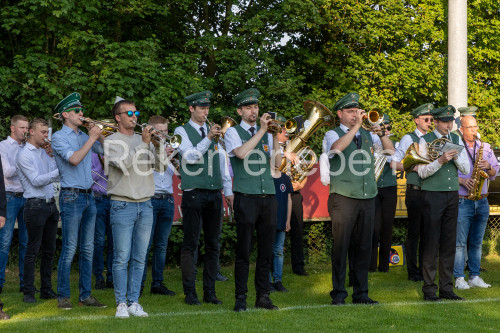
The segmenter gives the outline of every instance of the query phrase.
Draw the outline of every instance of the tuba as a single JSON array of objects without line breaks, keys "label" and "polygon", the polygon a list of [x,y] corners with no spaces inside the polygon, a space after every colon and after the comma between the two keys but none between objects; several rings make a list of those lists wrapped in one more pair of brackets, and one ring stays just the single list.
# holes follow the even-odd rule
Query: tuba
[{"label": "tuba", "polygon": [[[283,158],[279,170],[291,176],[292,181],[300,181],[304,179],[306,175],[313,167],[317,160],[316,154],[314,152],[310,147],[306,145],[306,141],[311,137],[316,130],[323,126],[334,126],[334,116],[326,106],[316,101],[309,100],[304,102],[304,108],[307,115],[307,120],[303,123],[306,125],[305,128],[292,138],[283,151],[297,154],[299,158],[299,163],[292,168],[292,163],[285,158]],[[290,130],[294,127],[292,122],[288,123],[289,130],[287,129],[287,133],[294,132]],[[288,126],[285,122],[285,129]],[[311,157],[308,162],[307,157]],[[295,123],[295,129],[297,127]]]}]

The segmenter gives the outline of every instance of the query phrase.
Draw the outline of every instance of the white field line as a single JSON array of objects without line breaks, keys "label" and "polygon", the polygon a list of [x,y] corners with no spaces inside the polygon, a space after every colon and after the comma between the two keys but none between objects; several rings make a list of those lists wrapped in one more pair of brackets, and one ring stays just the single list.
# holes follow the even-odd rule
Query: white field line
[{"label": "white field line", "polygon": [[[404,302],[382,303],[373,307],[390,307],[413,306],[441,306],[449,304],[468,304],[479,303],[500,302],[500,298],[489,298],[485,299],[480,299],[457,301],[448,300],[437,302],[426,302],[422,301],[408,302]],[[21,318],[17,319],[15,315],[11,320],[4,322],[5,324],[19,322],[30,322],[34,321],[55,322],[68,321],[76,319],[80,321],[92,321],[99,320],[114,319],[114,316],[94,315],[88,315],[84,316],[54,316],[38,318]],[[150,313],[149,318],[166,317],[194,316],[206,315],[211,316],[219,314],[235,313],[231,310],[227,309],[223,309],[219,310],[194,311],[174,312],[168,312]],[[303,305],[279,308],[281,309],[278,311],[290,311],[310,309],[330,308],[334,310],[340,307],[367,307],[367,305],[360,305],[348,304],[340,306],[334,306],[327,304],[323,304],[321,305]],[[250,308],[245,312],[268,311],[259,309]]]}]

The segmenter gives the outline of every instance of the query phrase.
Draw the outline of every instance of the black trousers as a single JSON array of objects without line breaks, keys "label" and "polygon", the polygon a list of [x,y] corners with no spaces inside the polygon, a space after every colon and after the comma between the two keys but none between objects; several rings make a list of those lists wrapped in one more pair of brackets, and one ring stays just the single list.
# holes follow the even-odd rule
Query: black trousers
[{"label": "black trousers", "polygon": [[290,235],[291,245],[291,258],[292,268],[293,272],[300,272],[304,270],[304,261],[303,238],[303,197],[300,192],[296,192],[291,194],[292,204],[292,210],[290,223],[291,225]]},{"label": "black trousers", "polygon": [[249,265],[250,255],[252,248],[252,239],[254,230],[256,230],[258,248],[255,277],[255,286],[257,297],[268,294],[270,287],[269,274],[273,257],[273,248],[274,236],[276,228],[277,212],[277,202],[274,195],[270,195],[265,197],[259,196],[249,196],[239,193],[235,193],[234,200],[234,214],[236,222],[237,236],[237,242],[235,266],[235,296],[246,296],[248,289],[247,285],[249,272]]},{"label": "black trousers", "polygon": [[215,292],[215,282],[218,266],[218,238],[221,230],[220,228],[222,209],[222,195],[221,191],[210,191],[194,189],[190,191],[184,191],[182,198],[181,208],[183,216],[183,229],[184,235],[181,253],[181,267],[183,287],[185,295],[196,292],[195,284],[196,276],[195,264],[196,266],[195,253],[198,248],[198,244],[202,227],[204,232],[205,254],[205,259],[203,275],[203,288],[205,293]]},{"label": "black trousers", "polygon": [[423,191],[407,187],[405,200],[405,204],[407,209],[408,221],[408,230],[405,244],[406,252],[407,271],[409,278],[422,276],[423,244],[423,230],[424,208]]},{"label": "black trousers", "polygon": [[375,198],[369,199],[354,199],[333,193],[329,195],[328,204],[328,209],[332,222],[333,244],[332,267],[332,281],[333,289],[331,293],[332,298],[346,298],[348,294],[345,288],[346,265],[348,249],[350,253],[349,258],[352,263],[352,270],[353,298],[358,298],[368,296],[368,271],[371,253],[371,244],[373,231],[375,208]]},{"label": "black trousers", "polygon": [[55,203],[47,203],[27,200],[25,204],[23,213],[28,235],[28,241],[26,253],[24,259],[24,294],[34,294],[36,290],[34,284],[36,259],[41,248],[41,263],[40,267],[41,285],[41,293],[49,292],[52,288],[51,278],[53,269],[53,259],[56,249],[56,240],[59,217],[59,213]]},{"label": "black trousers", "polygon": [[389,186],[391,187],[378,188],[378,193],[376,197],[376,206],[375,221],[372,244],[370,271],[375,271],[377,268],[377,247],[380,242],[380,249],[378,253],[378,270],[381,272],[389,272],[389,258],[392,241],[392,234],[397,202],[397,186]]},{"label": "black trousers", "polygon": [[424,205],[424,214],[423,255],[422,268],[424,283],[422,290],[424,294],[435,294],[437,291],[437,286],[434,282],[437,274],[438,264],[439,266],[439,289],[440,293],[448,293],[453,291],[453,284],[452,280],[456,247],[456,235],[458,212],[458,191],[446,192],[423,191]]}]

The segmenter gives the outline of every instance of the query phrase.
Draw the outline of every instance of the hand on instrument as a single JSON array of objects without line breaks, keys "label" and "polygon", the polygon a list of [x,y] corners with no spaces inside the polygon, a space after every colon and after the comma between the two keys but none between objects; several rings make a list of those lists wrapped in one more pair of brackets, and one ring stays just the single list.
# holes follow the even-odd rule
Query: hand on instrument
[{"label": "hand on instrument", "polygon": [[357,110],[356,119],[356,125],[360,127],[361,127],[362,124],[364,119],[365,119],[366,114],[365,110],[359,109]]},{"label": "hand on instrument", "polygon": [[170,146],[166,146],[165,151],[166,155],[169,156],[173,154],[171,153],[173,153],[175,149]]},{"label": "hand on instrument", "polygon": [[234,199],[234,195],[229,195],[231,196],[225,196],[226,204],[227,202],[228,207],[230,207],[230,210],[233,211],[233,205]]},{"label": "hand on instrument", "polygon": [[152,127],[153,126],[149,125],[145,127],[142,132],[142,141],[147,144],[149,145],[151,142],[152,134],[152,130],[151,132]]},{"label": "hand on instrument", "polygon": [[44,149],[49,157],[54,157],[53,152],[53,151],[52,147],[50,143],[46,143]]},{"label": "hand on instrument", "polygon": [[297,165],[299,162],[300,161],[296,154],[292,152],[284,152],[285,157],[291,161],[293,165]]},{"label": "hand on instrument", "polygon": [[211,127],[209,133],[208,131],[207,137],[209,140],[213,140],[215,136],[219,136],[222,134],[221,127],[219,125],[215,125]]},{"label": "hand on instrument", "polygon": [[482,160],[478,162],[478,167],[481,169],[488,170],[492,167],[491,166],[487,161],[483,159],[484,160]]},{"label": "hand on instrument", "polygon": [[372,124],[370,131],[374,134],[375,134],[379,136],[383,136],[382,134],[386,135],[385,134],[385,132],[383,133],[380,125],[378,124],[374,124],[373,126]]},{"label": "hand on instrument", "polygon": [[468,178],[470,179],[463,178],[459,178],[459,181],[460,185],[465,186],[469,191],[473,189],[475,184],[475,183],[472,179]]},{"label": "hand on instrument", "polygon": [[272,119],[271,116],[267,113],[265,113],[261,116],[260,121],[260,128],[266,132],[267,132],[269,123],[273,120]]},{"label": "hand on instrument", "polygon": [[88,134],[91,140],[96,141],[98,140],[100,136],[102,131],[100,127],[92,123],[90,123],[88,128],[89,128]]},{"label": "hand on instrument", "polygon": [[438,161],[440,164],[444,164],[448,162],[452,159],[455,158],[453,157],[459,153],[455,150],[451,150],[451,151],[446,152],[441,155],[438,159]]}]

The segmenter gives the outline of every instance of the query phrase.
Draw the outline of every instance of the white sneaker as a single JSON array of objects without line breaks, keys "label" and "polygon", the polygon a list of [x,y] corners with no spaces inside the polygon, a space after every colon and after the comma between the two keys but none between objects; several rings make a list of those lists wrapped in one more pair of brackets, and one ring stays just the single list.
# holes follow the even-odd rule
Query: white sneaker
[{"label": "white sneaker", "polygon": [[129,314],[128,312],[127,305],[124,303],[120,303],[117,307],[116,313],[115,316],[117,318],[129,318]]},{"label": "white sneaker", "polygon": [[473,276],[475,277],[470,278],[468,282],[469,286],[472,287],[487,288],[491,287],[491,285],[484,282],[482,278],[478,276]]},{"label": "white sneaker", "polygon": [[137,303],[134,303],[128,307],[128,314],[139,317],[148,317],[148,313],[144,312],[142,307],[141,305]]},{"label": "white sneaker", "polygon": [[463,290],[470,289],[470,288],[469,284],[465,281],[464,277],[458,277],[457,279],[456,277],[455,288],[459,290]]}]

